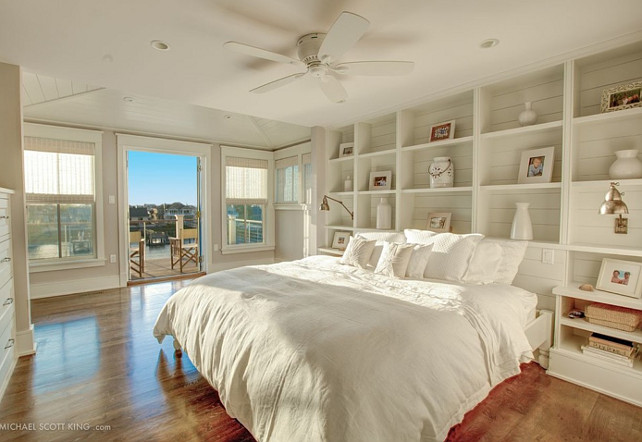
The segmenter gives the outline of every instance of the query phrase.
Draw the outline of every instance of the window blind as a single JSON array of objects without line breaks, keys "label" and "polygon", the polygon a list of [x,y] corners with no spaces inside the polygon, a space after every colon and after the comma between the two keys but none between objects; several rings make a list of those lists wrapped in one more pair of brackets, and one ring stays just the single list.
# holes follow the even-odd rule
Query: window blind
[{"label": "window blind", "polygon": [[226,157],[226,199],[228,204],[266,204],[268,191],[267,187],[268,177],[268,161],[259,159],[232,157]]},{"label": "window blind", "polygon": [[275,162],[276,174],[276,200],[280,203],[294,203],[298,201],[299,170],[298,165],[299,164],[298,155],[280,159]]},{"label": "window blind", "polygon": [[25,137],[25,149],[24,158],[26,199],[28,203],[94,203],[94,197],[95,179],[94,175],[95,147],[93,143],[33,137]]}]

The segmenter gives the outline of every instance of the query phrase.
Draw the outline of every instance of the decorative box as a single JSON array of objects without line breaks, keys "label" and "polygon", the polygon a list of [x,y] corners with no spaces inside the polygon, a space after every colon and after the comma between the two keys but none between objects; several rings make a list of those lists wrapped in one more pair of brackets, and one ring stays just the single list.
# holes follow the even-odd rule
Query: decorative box
[{"label": "decorative box", "polygon": [[642,319],[642,311],[632,309],[623,307],[599,303],[592,303],[585,308],[585,315],[590,323],[601,325],[625,331],[634,331],[639,325]]}]

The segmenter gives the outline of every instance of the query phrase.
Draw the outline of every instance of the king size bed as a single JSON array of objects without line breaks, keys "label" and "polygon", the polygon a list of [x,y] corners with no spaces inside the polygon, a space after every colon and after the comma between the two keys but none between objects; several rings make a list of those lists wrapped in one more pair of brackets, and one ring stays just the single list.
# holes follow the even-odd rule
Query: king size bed
[{"label": "king size bed", "polygon": [[343,263],[334,257],[316,256],[297,261],[270,265],[245,267],[204,276],[173,295],[162,309],[153,332],[159,342],[169,335],[173,336],[176,348],[182,347],[202,375],[216,389],[229,415],[236,418],[260,441],[422,441],[444,440],[450,428],[462,420],[464,414],[486,397],[492,387],[519,372],[519,363],[532,357],[531,350],[541,344],[547,330],[535,318],[536,295],[508,284],[472,284],[442,280],[397,278]]}]

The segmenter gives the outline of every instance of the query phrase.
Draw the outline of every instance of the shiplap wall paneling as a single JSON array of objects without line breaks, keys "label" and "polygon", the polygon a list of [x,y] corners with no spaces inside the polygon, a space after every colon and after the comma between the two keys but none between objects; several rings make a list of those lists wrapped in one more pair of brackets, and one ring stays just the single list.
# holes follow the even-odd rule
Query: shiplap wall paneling
[{"label": "shiplap wall paneling", "polygon": [[522,152],[535,149],[554,146],[554,160],[552,176],[552,182],[560,182],[562,170],[562,127],[553,127],[545,130],[522,133],[516,133],[512,135],[483,137],[479,158],[479,175],[480,185],[494,185],[517,184]]},{"label": "shiplap wall paneling", "polygon": [[518,191],[503,190],[495,191],[482,190],[479,195],[478,231],[488,236],[506,238],[510,237],[510,231],[515,211],[515,202],[530,202],[529,212],[533,227],[533,236],[535,241],[558,243],[560,228],[560,189],[536,189],[522,189]]},{"label": "shiplap wall paneling", "polygon": [[555,302],[555,298],[552,293],[552,289],[557,286],[564,284],[565,278],[565,269],[567,256],[566,252],[560,249],[553,249],[553,264],[546,264],[542,262],[542,252],[548,247],[535,243],[530,243],[513,284],[520,287],[538,294],[539,296],[538,308],[543,309],[554,310]]},{"label": "shiplap wall paneling", "polygon": [[[600,215],[598,210],[609,187],[609,180],[600,182],[585,186],[578,183],[572,186],[570,200],[571,204],[569,234],[570,244],[587,244],[606,247],[628,247],[642,249],[642,180],[622,180],[618,189],[624,193],[622,197],[624,202],[628,205],[629,215],[624,215],[628,220],[628,234],[614,234],[614,226],[616,215]],[[631,186],[627,183],[636,183]]]},{"label": "shiplap wall paneling", "polygon": [[344,185],[348,175],[353,180],[354,170],[354,157],[346,157],[329,160],[327,170],[327,177],[328,187],[332,193],[344,192],[345,188]]},{"label": "shiplap wall paneling", "polygon": [[399,115],[399,131],[400,147],[408,147],[428,143],[429,139],[431,126],[440,123],[455,120],[455,138],[471,137],[473,133],[473,94],[472,90],[457,95],[401,111]]},{"label": "shiplap wall paneling", "polygon": [[353,185],[360,191],[368,191],[370,182],[370,172],[377,171],[391,171],[392,177],[391,189],[396,189],[396,153],[393,149],[392,151],[384,151],[380,153],[360,154],[358,158],[357,171],[357,178]]},{"label": "shiplap wall paneling", "polygon": [[428,192],[426,193],[404,193],[401,198],[400,207],[402,228],[427,229],[428,213],[439,212],[449,212],[452,214],[451,219],[452,232],[462,234],[471,232],[472,206],[472,192],[453,193],[443,192]]},{"label": "shiplap wall paneling", "polygon": [[[339,203],[332,201],[328,201],[331,210],[325,212],[326,220],[326,224],[332,226],[337,226],[349,228],[353,227],[353,221],[349,214]],[[350,211],[354,211],[354,196],[349,194],[344,194],[336,195],[334,194],[330,196],[343,202]]]},{"label": "shiplap wall paneling", "polygon": [[618,49],[575,60],[575,88],[574,101],[575,105],[574,116],[580,117],[600,114],[602,90],[642,79],[642,41]]},{"label": "shiplap wall paneling", "polygon": [[642,262],[642,257],[627,256],[621,255],[578,252],[570,252],[569,257],[569,278],[572,283],[588,283],[596,286],[603,258],[607,258],[637,262]]},{"label": "shiplap wall paneling", "polygon": [[359,208],[359,212],[357,228],[368,229],[376,229],[376,219],[377,207],[383,197],[391,206],[392,213],[391,216],[391,228],[386,230],[397,230],[395,212],[396,214],[396,200],[395,193],[391,192],[383,192],[379,194],[375,193],[366,195],[360,195],[358,200]]},{"label": "shiplap wall paneling", "polygon": [[392,114],[373,120],[366,122],[362,122],[356,123],[356,132],[355,136],[358,152],[361,154],[394,150],[396,146],[396,114]]},{"label": "shiplap wall paneling", "polygon": [[563,64],[534,72],[484,87],[481,92],[482,107],[481,124],[481,133],[486,133],[519,128],[518,116],[525,108],[525,102],[531,102],[533,110],[538,114],[537,124],[547,123],[562,120],[563,102],[563,79],[564,73]]},{"label": "shiplap wall paneling", "polygon": [[424,147],[415,149],[402,150],[401,155],[401,167],[404,173],[399,172],[400,180],[398,184],[401,189],[426,189],[430,188],[429,166],[435,157],[440,157],[447,156],[451,158],[455,169],[454,184],[455,187],[468,187],[472,186],[473,164],[473,149],[472,140],[458,144],[441,145],[437,143],[433,146],[428,145]]},{"label": "shiplap wall paneling", "polygon": [[[635,109],[631,111],[627,110],[605,114],[605,119],[580,124],[576,123],[574,129],[574,142],[572,166],[572,181],[603,180],[609,179],[608,169],[616,159],[615,152],[619,150],[636,149],[642,151],[642,109]],[[642,77],[642,67],[639,75]]]}]

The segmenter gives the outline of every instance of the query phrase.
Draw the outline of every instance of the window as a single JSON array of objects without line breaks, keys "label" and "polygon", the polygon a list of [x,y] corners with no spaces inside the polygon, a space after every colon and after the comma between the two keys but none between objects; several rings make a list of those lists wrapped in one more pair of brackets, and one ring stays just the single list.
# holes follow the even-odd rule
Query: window
[{"label": "window", "polygon": [[87,131],[28,124],[26,128],[26,135],[24,139],[24,172],[27,216],[28,256],[31,263],[49,263],[102,258],[102,247],[99,247],[98,220],[96,193],[97,179],[96,157],[100,152],[100,133],[95,131]]},{"label": "window", "polygon": [[[228,156],[224,154],[225,174],[225,182],[226,244],[230,246],[251,244],[258,245],[269,244],[266,228],[268,196],[268,181],[269,163],[268,159],[236,156]],[[230,148],[229,152],[235,151]]]},{"label": "window", "polygon": [[293,156],[281,159],[275,161],[276,177],[276,203],[299,203],[299,172],[298,155]]},{"label": "window", "polygon": [[303,175],[303,183],[304,195],[305,197],[303,202],[307,204],[311,204],[312,178],[312,174],[311,153],[306,153],[302,155]]}]

